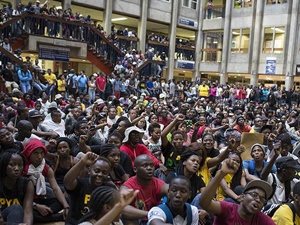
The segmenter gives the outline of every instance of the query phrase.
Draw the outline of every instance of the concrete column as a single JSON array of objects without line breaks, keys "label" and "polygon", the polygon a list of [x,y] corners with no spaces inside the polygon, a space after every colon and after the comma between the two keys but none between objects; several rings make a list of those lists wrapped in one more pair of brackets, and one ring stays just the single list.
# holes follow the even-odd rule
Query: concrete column
[{"label": "concrete column", "polygon": [[253,16],[254,20],[253,21],[254,32],[252,32],[253,36],[252,54],[251,73],[250,84],[256,86],[254,85],[258,85],[258,76],[259,60],[261,49],[261,35],[263,30],[262,26],[263,22],[263,13],[264,9],[265,1],[257,1],[252,3],[255,4],[256,2],[256,9],[255,6],[252,6],[254,11]]},{"label": "concrete column", "polygon": [[297,46],[298,31],[297,26],[297,22],[299,18],[298,12],[299,10],[299,4],[300,4],[298,0],[293,0],[292,3],[289,2],[288,4],[292,4],[290,24],[289,32],[289,36],[286,36],[289,38],[288,45],[286,68],[286,77],[285,84],[286,90],[288,90],[292,89],[294,84],[295,68],[294,63],[297,56],[297,49],[294,47]]},{"label": "concrete column", "polygon": [[220,80],[220,84],[224,84],[227,82],[228,78],[227,75],[228,77],[227,71],[228,59],[231,46],[230,42],[231,34],[231,17],[233,5],[234,1],[226,1],[225,12],[224,32],[223,37],[223,43],[222,56],[221,69]]},{"label": "concrete column", "polygon": [[[218,38],[218,43],[217,47],[218,49],[222,49],[222,43],[223,45],[222,41],[222,37],[221,34]],[[222,50],[218,50],[217,55],[217,62],[221,62],[222,60]]]},{"label": "concrete column", "polygon": [[[197,30],[195,33],[195,56],[195,65],[193,75],[193,80],[197,80],[198,75],[200,79],[200,69],[201,55],[201,50],[203,45],[203,41],[204,35],[202,31],[203,21],[204,17],[204,13],[205,1],[198,1],[198,23]],[[203,53],[204,55],[204,52]]]},{"label": "concrete column", "polygon": [[12,4],[13,9],[16,9],[17,5],[22,2],[20,1],[22,0],[15,0],[11,2]]},{"label": "concrete column", "polygon": [[111,31],[112,21],[111,22],[112,18],[112,12],[113,4],[114,0],[106,0],[106,5],[103,18],[104,20],[104,30],[108,36],[109,34],[110,36]]},{"label": "concrete column", "polygon": [[138,45],[138,49],[142,51],[143,52],[145,52],[146,48],[147,32],[146,34],[147,27],[148,9],[148,0],[145,0],[141,1],[141,13],[140,18],[138,22],[138,36],[139,40]]},{"label": "concrete column", "polygon": [[69,8],[71,8],[71,0],[63,0],[62,3],[62,9],[65,10]]},{"label": "concrete column", "polygon": [[178,0],[173,0],[172,3],[172,7],[171,11],[172,13],[170,27],[169,34],[170,32],[169,41],[169,48],[168,61],[167,78],[168,80],[173,78],[175,62],[175,57],[176,39],[176,29],[178,20],[179,4],[180,1]]}]

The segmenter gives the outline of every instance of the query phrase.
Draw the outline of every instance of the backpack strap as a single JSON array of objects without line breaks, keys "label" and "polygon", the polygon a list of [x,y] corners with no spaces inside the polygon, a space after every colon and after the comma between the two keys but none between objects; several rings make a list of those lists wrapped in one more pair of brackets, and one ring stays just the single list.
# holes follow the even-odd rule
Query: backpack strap
[{"label": "backpack strap", "polygon": [[274,174],[272,173],[271,173],[273,180],[271,187],[272,185],[272,190],[273,190],[271,195],[270,195],[269,199],[271,199],[275,193],[277,185],[276,179]]},{"label": "backpack strap", "polygon": [[173,217],[172,213],[169,208],[166,204],[161,204],[157,206],[162,209],[164,212],[166,216],[166,223],[171,224],[173,224]]},{"label": "backpack strap", "polygon": [[253,175],[255,170],[255,164],[254,160],[250,160],[248,171],[250,172],[248,173]]},{"label": "backpack strap", "polygon": [[287,202],[289,203],[284,203],[289,206],[293,213],[293,224],[295,225],[296,211],[294,204]]},{"label": "backpack strap", "polygon": [[190,204],[186,203],[185,202],[186,210],[187,224],[192,224],[192,208]]}]

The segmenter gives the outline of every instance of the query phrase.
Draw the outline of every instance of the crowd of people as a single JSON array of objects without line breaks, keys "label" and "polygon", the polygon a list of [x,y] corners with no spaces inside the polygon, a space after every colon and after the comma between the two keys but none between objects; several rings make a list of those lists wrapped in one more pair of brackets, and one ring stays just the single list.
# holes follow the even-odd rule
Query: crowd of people
[{"label": "crowd of people", "polygon": [[[17,73],[9,61],[0,74],[6,86],[1,94],[0,163],[0,194],[2,217],[8,223],[23,223],[63,221],[67,224],[108,224],[117,222],[126,224],[205,224],[230,224],[234,221],[239,224],[288,224],[287,221],[300,220],[298,216],[300,187],[297,183],[300,171],[299,152],[299,93],[279,87],[233,85],[202,81],[180,81],[141,77],[136,73],[130,61],[134,56],[135,52],[120,60],[111,74],[97,73],[88,77],[83,70],[78,73],[72,68],[58,77],[49,69],[45,71],[40,67],[38,58],[33,64],[29,56]],[[242,136],[246,133],[261,134],[263,138],[248,150],[242,145]],[[272,217],[259,212],[265,204],[281,204]],[[253,159],[242,159],[241,154],[247,150]]]},{"label": "crowd of people", "polygon": [[[288,90],[276,85],[245,86],[240,84],[221,84],[217,81],[181,81],[161,79],[162,66],[154,64],[151,77],[140,76],[135,69],[142,60],[156,58],[166,62],[167,56],[150,48],[143,54],[133,49],[117,62],[111,75],[101,72],[88,75],[83,71],[63,70],[62,74],[56,74],[50,69],[41,68],[40,59],[32,59],[28,55],[22,66],[14,65],[8,61],[2,61],[0,93],[1,108],[0,119],[0,200],[1,211],[0,224],[28,224],[62,221],[66,224],[97,225],[120,224],[181,224],[185,225],[264,224],[293,224],[300,225],[300,159],[300,120],[299,113],[300,95],[298,90]],[[254,143],[248,147],[243,144],[250,140]],[[9,49],[9,41],[5,40],[5,47]],[[250,156],[245,158],[245,152]]]}]

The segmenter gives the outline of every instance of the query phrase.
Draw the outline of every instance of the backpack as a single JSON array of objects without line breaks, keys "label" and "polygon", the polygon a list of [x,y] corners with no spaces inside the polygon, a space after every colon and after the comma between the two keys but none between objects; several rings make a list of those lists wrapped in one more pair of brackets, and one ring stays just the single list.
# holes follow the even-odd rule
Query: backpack
[{"label": "backpack", "polygon": [[263,207],[262,212],[267,215],[268,215],[271,219],[279,207],[281,207],[283,205],[288,205],[292,211],[293,213],[293,222],[295,225],[296,210],[294,204],[290,203],[284,203],[280,204],[268,204]]},{"label": "backpack", "polygon": [[73,88],[73,77],[76,75],[73,74],[72,76],[67,79],[67,88],[68,90]]},{"label": "backpack", "polygon": [[[166,204],[162,204],[158,205],[159,208],[163,210],[166,215],[166,223],[171,224],[173,224],[173,217],[172,213],[169,208]],[[185,204],[186,209],[187,225],[192,224],[192,209],[190,204],[186,203]]]}]

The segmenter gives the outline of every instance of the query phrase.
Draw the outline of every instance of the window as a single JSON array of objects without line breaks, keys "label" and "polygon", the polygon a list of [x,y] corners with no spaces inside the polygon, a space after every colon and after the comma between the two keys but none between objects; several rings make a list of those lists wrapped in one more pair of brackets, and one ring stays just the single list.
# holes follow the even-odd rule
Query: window
[{"label": "window", "polygon": [[263,53],[279,53],[277,54],[283,53],[283,49],[285,36],[285,27],[270,27],[264,29],[264,36],[263,49]]},{"label": "window", "polygon": [[272,5],[276,4],[287,3],[287,0],[266,0],[266,4],[269,5],[274,4]]},{"label": "window", "polygon": [[194,9],[196,10],[197,8],[197,1],[199,0],[183,0],[183,6]]},{"label": "window", "polygon": [[236,29],[232,30],[232,40],[231,49],[231,53],[248,53],[249,44],[250,38],[250,29],[248,28],[246,29]]},{"label": "window", "polygon": [[244,8],[251,7],[252,5],[252,0],[235,0],[234,3],[234,8]]},{"label": "window", "polygon": [[204,35],[204,39],[202,53],[202,62],[221,62],[222,52],[222,45],[223,35],[222,33],[212,32],[210,33],[205,33]]}]

